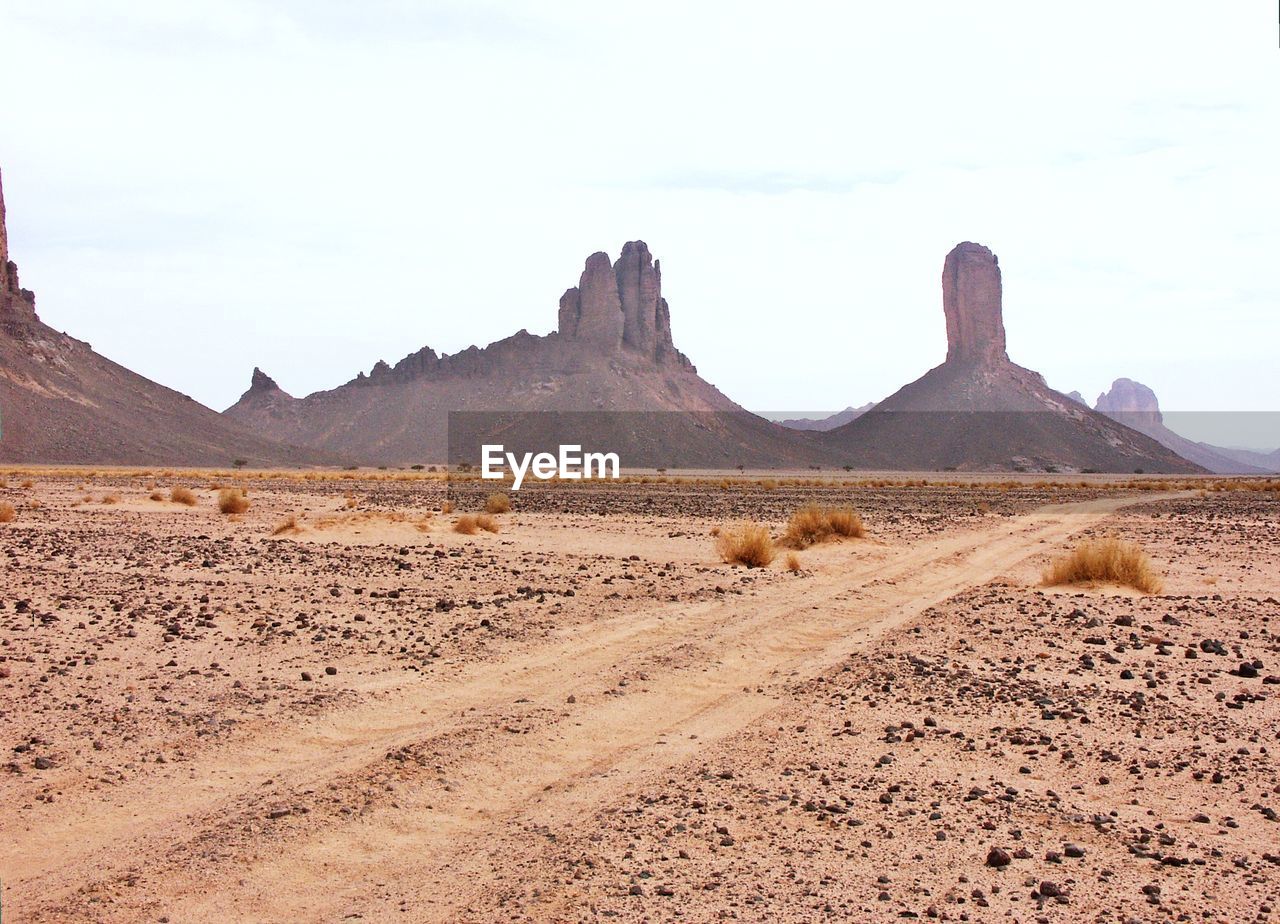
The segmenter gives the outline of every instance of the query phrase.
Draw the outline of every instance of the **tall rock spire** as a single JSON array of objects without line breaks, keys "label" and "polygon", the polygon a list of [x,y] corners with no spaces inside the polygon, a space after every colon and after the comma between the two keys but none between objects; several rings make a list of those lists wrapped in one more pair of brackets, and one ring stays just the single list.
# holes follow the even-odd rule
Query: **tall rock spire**
[{"label": "tall rock spire", "polygon": [[946,256],[942,278],[944,310],[948,337],[947,362],[980,365],[1008,362],[1005,333],[1002,316],[1002,281],[997,257],[987,247],[971,242],[962,242]]},{"label": "tall rock spire", "polygon": [[37,320],[34,303],[36,299],[31,291],[22,289],[19,282],[17,265],[9,257],[5,208],[3,194],[3,177],[0,173],[0,318],[6,329],[21,330],[21,325],[14,327],[14,322],[31,322]]},{"label": "tall rock spire", "polygon": [[578,287],[568,289],[560,299],[558,332],[570,340],[586,341],[611,350],[622,346],[660,361],[669,356],[679,356],[672,343],[668,305],[661,295],[661,270],[659,261],[654,261],[644,241],[626,242],[617,262],[611,265],[607,254],[600,252],[589,257]]}]

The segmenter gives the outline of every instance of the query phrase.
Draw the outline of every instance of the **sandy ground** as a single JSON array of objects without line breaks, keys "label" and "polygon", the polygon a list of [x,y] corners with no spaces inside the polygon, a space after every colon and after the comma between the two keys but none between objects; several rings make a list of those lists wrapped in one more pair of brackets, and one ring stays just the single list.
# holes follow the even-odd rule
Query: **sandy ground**
[{"label": "sandy ground", "polygon": [[[1280,884],[1280,707],[1280,505],[1275,492],[1137,492],[1056,486],[714,488],[634,485],[521,492],[497,533],[455,534],[439,483],[257,481],[246,514],[221,516],[206,485],[194,508],[148,498],[183,478],[10,476],[0,494],[19,514],[0,528],[0,876],[4,912],[19,921],[816,921],[1272,920]],[[859,507],[870,536],[804,550],[801,570],[735,568],[717,561],[710,529],[743,516],[775,523],[809,498]],[[1159,597],[1108,587],[1042,589],[1038,571],[1049,558],[1090,533],[1137,539],[1166,575]],[[292,514],[301,528],[274,532]]]}]

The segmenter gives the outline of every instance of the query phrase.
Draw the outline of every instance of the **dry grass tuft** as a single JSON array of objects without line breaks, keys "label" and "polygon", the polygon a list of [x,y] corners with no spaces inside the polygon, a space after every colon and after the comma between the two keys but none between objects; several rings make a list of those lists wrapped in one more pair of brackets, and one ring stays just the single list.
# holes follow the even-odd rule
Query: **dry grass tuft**
[{"label": "dry grass tuft", "polygon": [[170,501],[188,506],[193,506],[197,504],[198,500],[197,496],[191,489],[179,486],[171,489]]},{"label": "dry grass tuft", "polygon": [[814,504],[807,504],[794,513],[789,520],[782,539],[783,544],[794,549],[802,549],[835,537],[860,538],[865,537],[865,528],[859,515],[850,507],[824,508]]},{"label": "dry grass tuft", "polygon": [[776,553],[773,541],[767,528],[757,523],[744,523],[738,526],[721,529],[716,542],[716,549],[722,560],[731,564],[742,564],[748,567],[766,567],[774,560]]},{"label": "dry grass tuft", "polygon": [[788,553],[786,560],[786,566],[788,571],[795,573],[801,571],[801,564],[799,556],[794,551]]},{"label": "dry grass tuft", "polygon": [[451,501],[445,500],[441,506],[441,511],[442,515],[448,515],[452,513],[454,509],[454,505]]},{"label": "dry grass tuft", "polygon": [[453,525],[453,531],[465,535],[474,535],[479,531],[478,518],[475,514],[463,514],[456,519]]},{"label": "dry grass tuft", "polygon": [[121,501],[119,495],[109,494],[102,497],[100,503],[106,505],[112,505],[117,504]]},{"label": "dry grass tuft", "polygon": [[288,534],[293,535],[301,532],[302,528],[298,521],[297,516],[292,514],[276,525],[272,531],[271,535],[275,536]]},{"label": "dry grass tuft", "polygon": [[0,502],[0,523],[8,523],[13,521],[16,517],[16,511],[12,504],[5,502]]},{"label": "dry grass tuft", "polygon": [[32,489],[34,486],[34,482],[28,479],[21,482],[21,487],[24,489]]},{"label": "dry grass tuft", "polygon": [[511,501],[509,496],[504,493],[495,493],[488,496],[485,502],[485,512],[491,514],[497,514],[506,513],[511,510]]},{"label": "dry grass tuft", "polygon": [[487,513],[483,513],[476,516],[477,526],[481,529],[491,533],[498,533],[500,529],[499,523],[494,517]]},{"label": "dry grass tuft", "polygon": [[240,514],[246,512],[250,505],[249,499],[242,488],[224,488],[219,491],[218,498],[218,507],[220,512],[224,514]]},{"label": "dry grass tuft", "polygon": [[149,496],[149,500],[156,502],[164,501],[165,497],[163,493],[157,490],[152,492]]},{"label": "dry grass tuft", "polygon": [[1044,571],[1041,582],[1047,586],[1101,582],[1117,583],[1150,594],[1158,594],[1162,588],[1162,581],[1155,571],[1150,559],[1137,544],[1113,538],[1084,539],[1068,554],[1055,559]]}]

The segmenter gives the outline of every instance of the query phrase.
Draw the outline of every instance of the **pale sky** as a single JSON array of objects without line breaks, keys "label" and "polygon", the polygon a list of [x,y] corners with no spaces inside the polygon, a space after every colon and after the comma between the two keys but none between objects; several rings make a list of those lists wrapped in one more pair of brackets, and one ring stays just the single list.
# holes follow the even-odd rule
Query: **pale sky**
[{"label": "pale sky", "polygon": [[1275,360],[1280,336],[1280,54],[1274,3],[1135,0],[1058,4],[1018,2],[425,2],[306,0],[0,0],[0,146],[13,254],[45,320],[127,366],[221,410],[239,397],[257,364],[297,396],[342,383],[381,358],[393,362],[424,345],[450,353],[525,329],[541,334],[554,328],[559,294],[576,282],[587,254],[641,238],[661,260],[675,341],[708,379],[741,404],[758,411],[827,411],[882,398],[942,360],[946,349],[939,280],[944,254],[961,239],[986,243],[1001,257],[1010,357],[1091,400],[1120,375],[1148,383],[1171,411],[1280,410]]}]

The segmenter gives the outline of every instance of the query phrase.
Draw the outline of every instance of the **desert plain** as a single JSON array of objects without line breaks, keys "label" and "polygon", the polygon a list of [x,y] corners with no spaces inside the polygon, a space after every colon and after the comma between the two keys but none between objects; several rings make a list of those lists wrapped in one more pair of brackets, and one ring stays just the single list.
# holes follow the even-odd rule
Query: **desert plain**
[{"label": "desert plain", "polygon": [[[4,471],[0,499],[13,513],[0,529],[0,909],[20,922],[391,921],[1264,921],[1280,919],[1280,484],[1263,479],[1018,476],[705,475],[526,487],[486,531],[455,532],[458,515],[481,510],[490,486],[421,473],[32,469]],[[721,561],[713,533],[749,519],[780,533],[789,515],[808,502],[855,507],[867,535],[818,544],[755,569]],[[1043,586],[1042,570],[1080,540],[1103,535],[1139,544],[1163,583],[1156,594],[1108,584]],[[220,513],[219,488],[246,487],[247,510]],[[191,489],[195,503],[171,501],[174,487]]]}]

